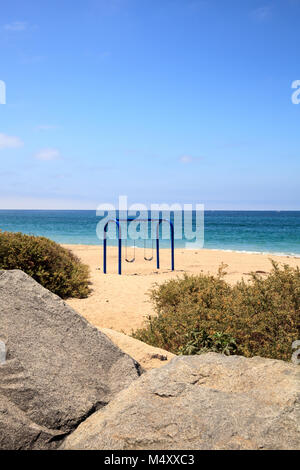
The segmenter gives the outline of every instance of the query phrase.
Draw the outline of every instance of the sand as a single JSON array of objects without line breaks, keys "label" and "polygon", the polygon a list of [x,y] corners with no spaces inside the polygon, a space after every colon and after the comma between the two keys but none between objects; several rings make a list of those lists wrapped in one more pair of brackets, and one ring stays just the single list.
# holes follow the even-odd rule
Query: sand
[{"label": "sand", "polygon": [[141,365],[144,370],[147,370],[164,366],[168,362],[172,359],[175,355],[169,352],[159,348],[153,347],[143,342],[133,338],[127,335],[111,329],[103,328],[99,329],[110,338],[112,342],[116,344],[119,348],[125,352],[137,361]]},{"label": "sand", "polygon": [[[108,274],[104,275],[102,271],[102,247],[98,246],[76,245],[64,245],[75,253],[82,261],[90,266],[93,293],[86,299],[69,299],[68,303],[91,323],[100,328],[106,328],[129,334],[134,330],[142,326],[147,316],[154,313],[153,308],[148,298],[147,293],[155,283],[161,283],[169,279],[180,277],[185,273],[197,274],[202,272],[216,274],[221,263],[227,264],[225,279],[230,283],[234,283],[242,278],[249,279],[249,272],[261,272],[262,277],[272,269],[270,259],[295,267],[300,265],[300,258],[293,257],[220,251],[216,250],[187,250],[181,249],[175,250],[175,272],[170,272],[170,250],[161,250],[161,269],[157,272],[155,260],[148,262],[143,259],[144,253],[143,249],[136,249],[136,262],[132,263],[123,262],[123,273],[120,277],[117,273],[117,248],[109,248],[108,261]],[[129,257],[133,250],[129,250]],[[147,255],[151,255],[150,250]]]}]

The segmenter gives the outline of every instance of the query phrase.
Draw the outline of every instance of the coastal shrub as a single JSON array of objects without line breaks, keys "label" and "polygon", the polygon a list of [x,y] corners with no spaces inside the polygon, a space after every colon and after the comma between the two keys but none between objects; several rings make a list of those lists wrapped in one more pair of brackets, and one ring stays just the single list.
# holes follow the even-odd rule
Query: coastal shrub
[{"label": "coastal shrub", "polygon": [[89,268],[81,262],[71,251],[44,237],[31,236],[20,233],[0,232],[0,269],[20,269],[29,275],[43,286],[62,298],[75,297],[82,298],[87,296],[89,292]]},{"label": "coastal shrub", "polygon": [[154,304],[157,315],[148,317],[145,327],[132,333],[134,337],[147,343],[167,350],[176,354],[200,354],[207,351],[215,351],[227,354],[238,354],[248,357],[259,356],[290,361],[292,353],[292,342],[300,338],[300,270],[286,265],[280,266],[274,262],[270,274],[265,277],[252,273],[250,281],[241,281],[232,287],[224,281],[224,267],[220,268],[218,276],[200,274],[196,276],[186,275],[181,279],[170,280],[161,285],[157,285],[150,293],[150,298]]},{"label": "coastal shrub", "polygon": [[228,355],[234,354],[237,348],[235,339],[229,335],[221,332],[217,332],[213,334],[209,335],[205,330],[197,331],[199,330],[193,330],[186,334],[187,342],[179,348],[179,354],[186,355],[191,355],[198,354],[206,352],[216,352]]}]

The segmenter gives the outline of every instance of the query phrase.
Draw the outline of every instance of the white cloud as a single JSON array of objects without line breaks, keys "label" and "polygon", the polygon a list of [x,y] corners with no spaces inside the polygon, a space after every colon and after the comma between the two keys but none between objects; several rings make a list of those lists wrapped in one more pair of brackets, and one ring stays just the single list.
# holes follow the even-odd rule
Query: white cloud
[{"label": "white cloud", "polygon": [[44,60],[44,56],[32,55],[22,55],[20,59],[20,63],[24,65],[28,65],[35,64],[42,62]]},{"label": "white cloud", "polygon": [[185,154],[180,157],[179,160],[182,164],[185,164],[196,163],[203,160],[203,157],[194,157],[190,155]]},{"label": "white cloud", "polygon": [[38,125],[37,128],[39,130],[45,130],[45,131],[49,130],[53,130],[58,129],[58,126],[54,125]]},{"label": "white cloud", "polygon": [[267,19],[271,16],[271,7],[269,6],[262,6],[252,11],[252,16],[255,20],[259,21],[263,21]]},{"label": "white cloud", "polygon": [[9,136],[5,134],[1,133],[0,134],[0,151],[1,149],[10,148],[16,148],[21,147],[24,145],[23,141],[19,138],[15,136]]},{"label": "white cloud", "polygon": [[35,157],[37,160],[46,161],[50,161],[60,159],[60,153],[58,149],[52,148],[44,148],[46,149],[41,149],[35,156]]},{"label": "white cloud", "polygon": [[187,155],[184,155],[180,157],[180,162],[185,164],[190,163],[194,160],[193,159],[191,156]]},{"label": "white cloud", "polygon": [[4,25],[4,29],[8,31],[10,31],[17,32],[26,30],[28,25],[27,22],[21,21],[17,21]]}]

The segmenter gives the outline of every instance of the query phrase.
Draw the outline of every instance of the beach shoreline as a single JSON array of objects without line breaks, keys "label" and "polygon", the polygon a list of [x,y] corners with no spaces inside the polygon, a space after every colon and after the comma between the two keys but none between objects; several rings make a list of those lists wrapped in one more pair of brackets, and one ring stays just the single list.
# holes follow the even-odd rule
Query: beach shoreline
[{"label": "beach shoreline", "polygon": [[[195,245],[194,247],[187,247],[175,248],[175,253],[180,250],[193,251],[212,251],[223,252],[236,253],[247,254],[268,255],[270,256],[300,258],[300,253],[284,252],[262,251],[230,249],[222,248],[206,248],[200,247]],[[102,243],[98,245],[94,244],[74,243],[60,243],[61,245],[66,247],[70,249],[78,247],[92,247],[97,248],[102,250],[103,246]],[[145,248],[137,247],[133,244],[131,245],[127,245],[128,248],[135,248],[138,250],[143,250]],[[160,250],[162,251],[166,250],[170,250],[170,247],[160,246]],[[113,245],[108,248],[113,248],[117,249],[117,245]],[[147,248],[148,251],[152,249]],[[125,245],[122,245],[123,249]]]},{"label": "beach shoreline", "polygon": [[[249,280],[253,271],[265,277],[272,268],[271,260],[294,267],[300,267],[300,258],[289,255],[278,255],[258,253],[242,253],[234,251],[207,249],[175,249],[175,272],[170,271],[170,250],[164,249],[160,251],[161,270],[156,270],[155,249],[153,253],[153,259],[150,263],[144,260],[144,251],[141,247],[135,249],[135,262],[126,263],[124,259],[125,249],[122,254],[122,275],[117,275],[118,255],[118,247],[109,247],[107,253],[107,274],[103,274],[103,250],[101,245],[62,245],[71,251],[90,267],[92,292],[87,299],[68,299],[68,303],[91,323],[100,328],[107,328],[128,334],[131,334],[133,330],[142,327],[147,317],[155,314],[153,307],[149,300],[148,294],[151,288],[168,280],[183,276],[185,273],[194,275],[202,273],[216,275],[222,264],[226,272],[224,278],[228,283],[233,284],[242,279]],[[152,251],[148,248],[145,253],[147,258],[152,256]],[[132,257],[134,253],[132,248],[128,248],[128,257]]]}]

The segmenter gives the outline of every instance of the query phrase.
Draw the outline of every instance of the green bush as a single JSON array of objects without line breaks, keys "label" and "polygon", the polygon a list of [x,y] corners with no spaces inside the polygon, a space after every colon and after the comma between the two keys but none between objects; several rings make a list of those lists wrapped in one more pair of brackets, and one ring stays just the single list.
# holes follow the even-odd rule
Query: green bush
[{"label": "green bush", "polygon": [[179,348],[179,354],[186,355],[190,355],[199,354],[210,351],[216,352],[228,355],[234,354],[237,348],[236,342],[234,338],[227,334],[220,332],[215,333],[210,335],[204,330],[199,331],[197,330],[193,330],[185,335],[187,339],[186,343]]},{"label": "green bush", "polygon": [[40,237],[25,235],[21,233],[0,232],[0,269],[20,269],[29,275],[43,286],[62,298],[75,297],[81,298],[86,297],[89,293],[89,268],[81,262],[71,251],[64,248],[58,244],[44,237]]},{"label": "green bush", "polygon": [[280,267],[272,261],[273,267],[271,272],[265,279],[254,273],[250,282],[241,281],[232,287],[223,280],[224,268],[220,269],[218,276],[203,275],[191,276],[186,275],[181,279],[171,280],[154,288],[150,294],[158,316],[149,316],[145,327],[133,333],[134,337],[154,346],[162,348],[177,354],[199,354],[208,350],[251,357],[256,355],[269,358],[290,360],[292,353],[292,342],[300,338],[300,270],[285,265]]}]

